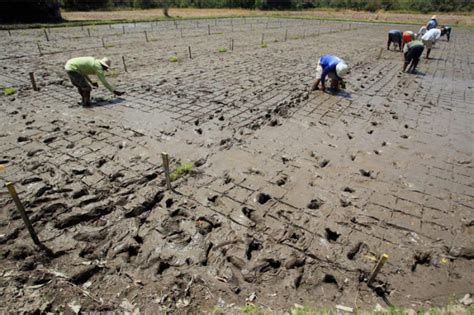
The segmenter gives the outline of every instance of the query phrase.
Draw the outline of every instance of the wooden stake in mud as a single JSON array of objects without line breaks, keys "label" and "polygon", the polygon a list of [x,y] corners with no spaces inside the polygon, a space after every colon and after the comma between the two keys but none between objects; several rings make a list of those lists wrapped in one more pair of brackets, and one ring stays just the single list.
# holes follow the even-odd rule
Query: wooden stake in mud
[{"label": "wooden stake in mud", "polygon": [[349,30],[352,30],[352,24],[350,22],[349,26]]},{"label": "wooden stake in mud", "polygon": [[149,42],[148,36],[147,35],[147,31],[144,31],[146,42]]},{"label": "wooden stake in mud", "polygon": [[381,48],[380,49],[377,59],[380,59],[382,56],[384,50],[385,49]]},{"label": "wooden stake in mud", "polygon": [[183,38],[183,30],[184,29],[180,28],[180,37]]},{"label": "wooden stake in mud", "polygon": [[367,285],[370,286],[375,279],[377,275],[380,271],[383,266],[387,260],[388,259],[388,255],[387,254],[383,254],[379,259],[367,282]]},{"label": "wooden stake in mud", "polygon": [[166,182],[167,188],[168,190],[172,190],[170,174],[169,161],[169,157],[167,153],[163,152],[162,153],[163,167],[164,167]]},{"label": "wooden stake in mud", "polygon": [[48,34],[46,30],[47,29],[43,29],[46,40],[49,42],[49,39]]},{"label": "wooden stake in mud", "polygon": [[91,37],[90,29],[88,27],[87,31],[88,33],[88,37]]},{"label": "wooden stake in mud", "polygon": [[261,41],[261,45],[265,44],[264,43],[264,34],[262,33]]},{"label": "wooden stake in mud", "polygon": [[123,34],[125,34],[125,27],[123,24],[122,27]]},{"label": "wooden stake in mud", "polygon": [[9,182],[5,184],[11,196],[14,201],[17,208],[24,222],[33,241],[36,245],[42,249],[46,247],[40,242],[40,241],[27,215],[23,205],[20,200],[18,196],[15,188],[13,184],[14,183]]},{"label": "wooden stake in mud", "polygon": [[175,29],[178,29],[178,24],[176,20],[172,20],[174,21]]},{"label": "wooden stake in mud", "polygon": [[188,46],[189,58],[192,59],[192,55],[191,48],[192,47]]},{"label": "wooden stake in mud", "polygon": [[285,37],[284,41],[287,41],[288,33],[288,29],[286,29],[285,33]]},{"label": "wooden stake in mud", "polygon": [[303,35],[303,39],[305,39],[305,34],[306,30],[304,29]]},{"label": "wooden stake in mud", "polygon": [[125,60],[125,58],[126,57],[122,56],[122,60],[125,73],[126,72],[128,72]]},{"label": "wooden stake in mud", "polygon": [[36,86],[36,81],[34,75],[34,73],[32,72],[30,72],[29,75],[32,86],[34,91],[38,91],[37,84]]},{"label": "wooden stake in mud", "polygon": [[39,43],[37,41],[37,47],[40,55],[44,55],[43,54],[40,47]]},{"label": "wooden stake in mud", "polygon": [[7,30],[10,37],[12,36],[11,31],[9,30]]},{"label": "wooden stake in mud", "polygon": [[211,35],[210,26],[208,23],[208,35]]},{"label": "wooden stake in mud", "polygon": [[235,50],[234,49],[234,39],[231,39],[231,51]]}]

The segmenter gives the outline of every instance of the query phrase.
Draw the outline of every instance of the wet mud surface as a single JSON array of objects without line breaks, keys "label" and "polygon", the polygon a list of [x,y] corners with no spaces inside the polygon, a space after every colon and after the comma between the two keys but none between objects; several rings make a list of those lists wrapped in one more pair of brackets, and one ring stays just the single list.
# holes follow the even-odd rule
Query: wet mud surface
[{"label": "wet mud surface", "polygon": [[[145,24],[50,29],[47,42],[43,30],[19,30],[2,33],[0,86],[16,86],[17,94],[0,97],[0,162],[6,169],[1,178],[14,182],[38,236],[53,253],[49,258],[36,250],[6,189],[0,191],[0,293],[3,311],[63,311],[68,310],[97,311],[188,312],[220,310],[229,314],[249,301],[281,311],[296,303],[318,307],[338,304],[367,309],[378,303],[409,307],[423,304],[442,305],[472,292],[474,247],[473,114],[474,92],[472,31],[456,28],[450,43],[441,38],[431,53],[432,60],[421,59],[417,75],[401,73],[402,53],[384,50],[387,30],[394,26],[289,19],[237,18]],[[93,91],[94,103],[89,109],[78,106],[79,96],[62,70],[67,59],[78,55],[110,56],[115,69],[108,80],[127,93],[118,99],[102,88]],[[346,90],[335,95],[318,91],[309,93],[319,54],[332,53],[344,58],[352,67]],[[173,171],[179,162],[193,162],[193,169],[173,182],[174,192],[166,190],[160,152],[169,152]],[[370,289],[365,282],[380,254],[390,257]],[[27,73],[34,71],[40,91],[33,91]],[[170,55],[177,55],[179,62],[169,62]],[[124,55],[128,73],[120,61]]]}]

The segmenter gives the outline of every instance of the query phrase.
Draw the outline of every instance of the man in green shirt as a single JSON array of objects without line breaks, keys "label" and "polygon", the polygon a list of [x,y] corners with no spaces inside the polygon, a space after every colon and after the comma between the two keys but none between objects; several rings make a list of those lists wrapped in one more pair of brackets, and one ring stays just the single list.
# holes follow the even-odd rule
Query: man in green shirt
[{"label": "man in green shirt", "polygon": [[109,84],[105,78],[104,71],[108,71],[111,66],[111,61],[106,57],[100,60],[98,60],[93,57],[79,57],[68,60],[65,66],[65,69],[73,85],[77,87],[82,99],[82,106],[89,106],[92,86],[98,87],[98,83],[90,81],[89,75],[96,75],[97,77],[108,90],[118,96],[122,95],[125,93],[117,90]]},{"label": "man in green shirt", "polygon": [[418,40],[414,40],[405,45],[403,50],[404,52],[404,60],[403,71],[404,73],[408,65],[410,65],[408,72],[416,73],[415,72],[416,68],[424,49],[424,45],[422,41]]}]

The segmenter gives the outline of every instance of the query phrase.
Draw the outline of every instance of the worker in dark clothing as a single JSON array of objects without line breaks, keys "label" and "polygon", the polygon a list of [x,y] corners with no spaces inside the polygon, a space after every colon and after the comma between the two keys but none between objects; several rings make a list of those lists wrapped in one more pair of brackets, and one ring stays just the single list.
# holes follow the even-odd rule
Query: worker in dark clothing
[{"label": "worker in dark clothing", "polygon": [[422,54],[424,49],[424,45],[422,41],[418,40],[415,40],[408,43],[404,46],[404,62],[403,71],[405,72],[406,69],[409,64],[411,66],[408,68],[408,72],[410,72],[414,73],[416,69],[417,65]]},{"label": "worker in dark clothing", "polygon": [[399,30],[390,30],[388,33],[387,50],[391,49],[390,48],[390,44],[393,43],[395,48],[396,45],[398,45],[400,52],[402,49],[402,32]]},{"label": "worker in dark clothing", "polygon": [[447,36],[447,40],[449,43],[450,39],[451,31],[451,27],[446,25],[442,27],[441,32],[441,36],[447,35],[445,36]]}]

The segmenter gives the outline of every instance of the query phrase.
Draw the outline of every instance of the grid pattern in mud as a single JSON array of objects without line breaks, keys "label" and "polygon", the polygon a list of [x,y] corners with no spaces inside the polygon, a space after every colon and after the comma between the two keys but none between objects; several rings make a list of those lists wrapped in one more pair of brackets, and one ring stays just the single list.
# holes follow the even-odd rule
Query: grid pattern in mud
[{"label": "grid pattern in mud", "polygon": [[[471,66],[472,36],[466,29],[456,29],[451,43],[440,39],[432,53],[433,59],[420,62],[418,75],[401,74],[401,53],[383,50],[387,31],[395,26],[273,18],[228,19],[151,23],[48,30],[48,42],[42,30],[15,31],[2,42],[4,70],[0,76],[0,85],[19,87],[17,95],[1,98],[1,163],[7,166],[3,176],[15,182],[42,240],[59,255],[46,262],[34,252],[12,202],[3,193],[0,235],[7,282],[1,282],[5,296],[16,296],[23,288],[28,293],[6,309],[24,308],[32,286],[45,283],[40,293],[61,292],[49,307],[60,312],[68,300],[86,288],[90,295],[80,300],[85,310],[110,310],[131,305],[144,311],[213,308],[216,304],[233,311],[231,303],[243,304],[255,292],[256,302],[283,310],[294,303],[323,305],[342,304],[366,308],[386,300],[401,306],[425,302],[446,303],[452,293],[461,296],[472,288],[472,223],[473,185],[472,150],[473,86]],[[94,91],[96,105],[85,110],[76,104],[77,95],[62,70],[68,58],[79,55],[109,55],[117,68],[109,80],[128,93],[122,98],[110,97],[105,90]],[[308,93],[319,54],[334,53],[344,58],[353,67],[344,94]],[[164,151],[171,153],[173,169],[179,161],[192,161],[194,171],[174,182],[177,193],[165,192],[160,153]],[[390,259],[377,281],[375,293],[363,281],[378,255],[388,252]],[[29,71],[34,71],[41,91],[32,92],[28,80]],[[168,62],[169,55],[178,55],[178,63]],[[119,64],[124,55],[128,72]],[[31,310],[42,307],[31,302]]]}]

